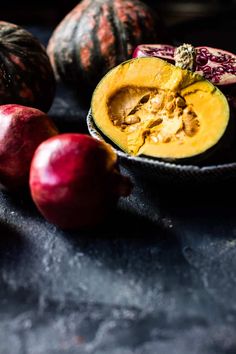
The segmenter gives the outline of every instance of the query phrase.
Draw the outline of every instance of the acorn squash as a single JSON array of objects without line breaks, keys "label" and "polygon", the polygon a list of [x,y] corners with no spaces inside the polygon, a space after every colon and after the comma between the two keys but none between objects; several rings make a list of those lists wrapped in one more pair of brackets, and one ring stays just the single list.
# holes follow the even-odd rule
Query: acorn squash
[{"label": "acorn squash", "polygon": [[102,132],[124,151],[132,155],[144,155],[172,160],[189,158],[204,153],[216,145],[224,134],[229,122],[229,107],[226,99],[222,92],[211,83],[198,74],[177,67],[161,59],[149,57],[134,59],[124,62],[108,72],[97,86],[92,96],[91,109],[95,123]]},{"label": "acorn squash", "polygon": [[48,112],[52,104],[55,94],[56,85],[54,77],[53,70],[46,52],[45,48],[38,39],[22,27],[5,21],[0,21],[0,105],[11,104],[17,104],[36,108],[44,112]]},{"label": "acorn squash", "polygon": [[151,7],[139,0],[82,0],[65,17],[55,29],[49,41],[47,50],[53,67],[56,78],[78,91],[80,95],[84,95],[86,91],[90,94],[105,73],[116,65],[132,57],[132,54],[136,46],[141,43],[148,43],[157,42],[162,43],[168,40],[164,25],[159,17]]}]

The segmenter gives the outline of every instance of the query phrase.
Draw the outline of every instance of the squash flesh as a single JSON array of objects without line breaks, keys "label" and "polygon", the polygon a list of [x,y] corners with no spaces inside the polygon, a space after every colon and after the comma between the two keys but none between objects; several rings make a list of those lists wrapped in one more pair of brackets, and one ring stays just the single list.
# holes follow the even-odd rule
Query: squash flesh
[{"label": "squash flesh", "polygon": [[[197,74],[176,67],[160,59],[154,58],[139,58],[123,63],[109,72],[99,84],[94,92],[92,100],[92,112],[96,125],[115,143],[123,150],[133,155],[141,154],[168,159],[179,159],[201,154],[216,144],[225,132],[229,119],[229,109],[227,101],[221,92],[210,83]],[[182,107],[177,104],[178,100],[182,102]],[[158,109],[158,101],[163,100]]]}]

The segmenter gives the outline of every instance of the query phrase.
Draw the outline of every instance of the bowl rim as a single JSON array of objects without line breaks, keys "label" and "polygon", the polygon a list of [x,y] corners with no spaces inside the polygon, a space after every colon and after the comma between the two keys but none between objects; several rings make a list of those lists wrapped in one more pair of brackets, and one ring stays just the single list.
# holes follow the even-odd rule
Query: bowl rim
[{"label": "bowl rim", "polygon": [[[118,149],[112,144],[111,145],[117,154],[120,158],[134,162],[140,163],[144,163],[147,165],[154,167],[159,167],[162,169],[168,170],[170,172],[182,171],[183,172],[191,172],[191,173],[195,172],[198,174],[203,175],[211,173],[216,173],[220,171],[225,173],[228,172],[232,173],[232,171],[236,173],[236,162],[231,162],[229,163],[205,166],[199,166],[191,164],[185,165],[187,164],[182,164],[174,163],[166,161],[162,161],[151,157],[139,156],[132,156]],[[86,121],[88,129],[90,135],[99,140],[107,142],[106,140],[99,131],[99,129],[97,128],[92,115],[91,108],[90,108],[87,114]]]}]

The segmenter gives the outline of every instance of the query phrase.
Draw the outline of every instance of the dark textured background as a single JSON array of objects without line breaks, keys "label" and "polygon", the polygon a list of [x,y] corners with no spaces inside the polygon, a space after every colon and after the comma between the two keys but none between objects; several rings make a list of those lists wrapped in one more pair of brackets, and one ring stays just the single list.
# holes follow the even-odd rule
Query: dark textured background
[{"label": "dark textured background", "polygon": [[[236,195],[235,180],[216,185],[200,186],[194,182],[190,185],[174,186],[139,180],[131,174],[135,186],[130,198],[121,200],[117,209],[106,223],[92,232],[65,232],[45,222],[29,199],[12,196],[4,192],[0,192],[0,354],[87,354],[236,354]],[[236,28],[235,17],[233,12],[223,23],[219,23],[219,18],[204,19],[178,24],[171,28],[177,41],[189,40],[193,43],[216,45],[236,51],[235,43],[232,39]],[[72,93],[59,86],[50,114],[62,131],[86,131],[85,119],[88,107],[81,108]],[[51,30],[46,27],[34,26],[26,27],[46,44]]]}]

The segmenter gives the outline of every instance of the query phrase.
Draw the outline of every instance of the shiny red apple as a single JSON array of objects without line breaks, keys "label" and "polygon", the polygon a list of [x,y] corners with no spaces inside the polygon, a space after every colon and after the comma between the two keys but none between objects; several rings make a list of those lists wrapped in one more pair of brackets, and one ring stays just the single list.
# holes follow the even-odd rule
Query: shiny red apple
[{"label": "shiny red apple", "polygon": [[30,187],[32,198],[42,215],[50,222],[64,229],[76,229],[92,227],[99,224],[108,214],[110,210],[115,204],[120,196],[125,196],[129,194],[131,189],[131,183],[128,177],[122,176],[118,170],[117,155],[109,144],[98,140],[88,135],[82,134],[71,133],[58,135],[40,144],[35,153],[31,164],[30,175]]},{"label": "shiny red apple", "polygon": [[0,184],[10,190],[18,190],[24,187],[28,187],[28,182],[31,160],[36,149],[41,142],[59,133],[50,118],[43,112],[34,108],[14,104],[0,105]]}]

